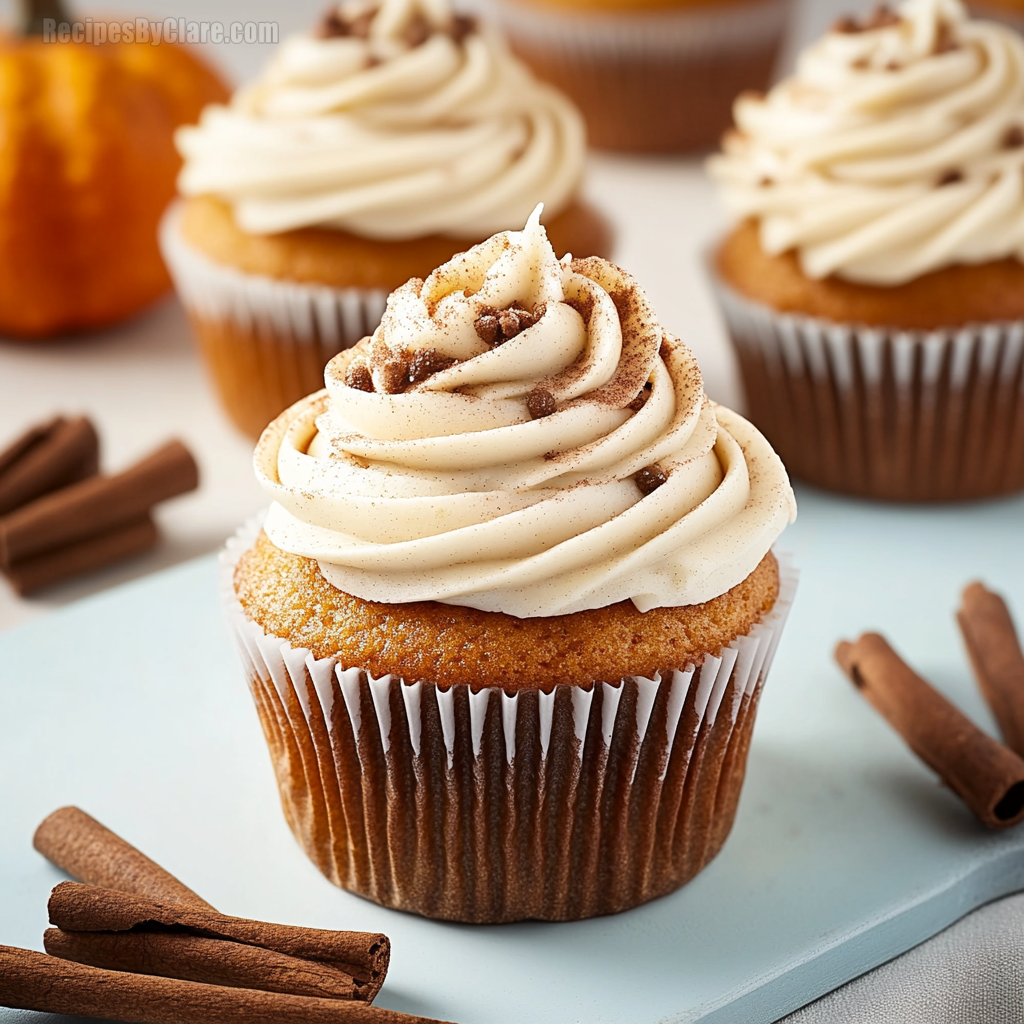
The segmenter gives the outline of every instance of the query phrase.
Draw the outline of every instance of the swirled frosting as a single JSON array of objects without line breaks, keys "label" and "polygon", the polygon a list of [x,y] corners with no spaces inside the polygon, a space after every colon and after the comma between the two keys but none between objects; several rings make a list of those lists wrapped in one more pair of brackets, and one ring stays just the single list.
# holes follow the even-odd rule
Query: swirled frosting
[{"label": "swirled frosting", "polygon": [[478,239],[524,221],[539,200],[553,216],[568,204],[581,179],[586,141],[581,117],[566,97],[538,80],[508,51],[502,40],[470,19],[453,16],[446,0],[386,0],[371,6],[359,1],[342,4],[326,21],[327,38],[301,34],[286,41],[262,78],[237,93],[228,106],[208,106],[196,127],[180,128],[175,140],[186,162],[178,182],[183,195],[213,194],[230,203],[238,226],[251,233],[273,233],[309,226],[335,227],[378,239],[404,239],[436,234]]},{"label": "swirled frosting", "polygon": [[413,279],[392,294],[376,334],[335,357],[326,369],[326,390],[302,400],[268,427],[255,452],[256,473],[274,502],[264,526],[272,542],[288,551],[317,559],[324,576],[339,589],[364,599],[392,603],[433,600],[526,617],[557,615],[631,599],[639,609],[700,603],[723,593],[751,574],[796,510],[783,464],[755,427],[706,398],[693,353],[661,329],[642,290],[627,274],[599,258],[558,262],[539,222],[538,209],[522,232],[502,232],[439,268],[425,281]]},{"label": "swirled frosting", "polygon": [[732,214],[759,220],[761,244],[770,255],[796,249],[803,271],[813,279],[833,275],[870,285],[896,285],[945,266],[1014,257],[1024,260],[1024,38],[1008,27],[969,18],[956,0],[907,0],[896,13],[880,10],[866,25],[844,21],[800,56],[796,73],[764,97],[742,96],[735,105],[736,131],[727,134],[723,153],[708,164]]}]

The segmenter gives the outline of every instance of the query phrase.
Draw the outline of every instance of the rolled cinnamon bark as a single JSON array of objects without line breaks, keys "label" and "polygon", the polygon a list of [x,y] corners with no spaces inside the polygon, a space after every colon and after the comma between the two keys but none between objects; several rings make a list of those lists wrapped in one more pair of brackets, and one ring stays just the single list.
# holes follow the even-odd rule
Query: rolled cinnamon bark
[{"label": "rolled cinnamon bark", "polygon": [[57,417],[29,430],[0,453],[0,516],[5,514],[43,495],[98,473],[99,441],[93,424],[83,416],[70,420]]},{"label": "rolled cinnamon bark", "polygon": [[855,643],[840,642],[834,657],[869,702],[885,717],[918,756],[952,788],[984,824],[993,829],[1008,828],[1024,819],[1024,760],[975,726],[967,717],[911,669],[897,655],[882,636],[868,632]]},{"label": "rolled cinnamon bark", "polygon": [[180,1024],[191,1019],[209,1024],[438,1024],[430,1019],[377,1008],[361,1002],[282,994],[99,969],[24,949],[0,946],[0,1005],[13,1008],[152,1024]]},{"label": "rolled cinnamon bark", "polygon": [[26,595],[56,583],[71,579],[86,572],[98,569],[141,553],[155,546],[159,538],[159,531],[148,513],[137,520],[120,525],[108,531],[22,560],[6,566],[3,571],[11,584],[19,594]]},{"label": "rolled cinnamon bark", "polygon": [[75,806],[66,806],[52,813],[39,825],[33,837],[33,847],[58,867],[86,884],[147,896],[167,904],[178,903],[215,912],[213,907],[175,877],[85,812]]},{"label": "rolled cinnamon bark", "polygon": [[40,498],[0,520],[0,564],[11,565],[36,554],[107,532],[118,526],[136,521],[158,503],[198,487],[198,469],[190,452],[178,441],[171,441],[126,471],[113,476],[96,476]]},{"label": "rolled cinnamon bark", "polygon": [[325,964],[289,956],[274,951],[235,942],[192,935],[161,932],[68,932],[52,928],[44,932],[44,949],[51,955],[95,967],[235,987],[335,999],[365,999],[365,988],[344,972]]},{"label": "rolled cinnamon bark", "polygon": [[1024,655],[1008,608],[1002,597],[986,588],[979,582],[974,582],[964,590],[957,618],[977,682],[995,718],[1007,745],[1017,753],[1024,756]]},{"label": "rolled cinnamon bark", "polygon": [[376,994],[385,977],[390,957],[390,942],[384,934],[376,933],[332,931],[268,923],[233,917],[182,903],[166,904],[140,895],[64,881],[53,889],[48,906],[50,923],[65,931],[84,932],[127,932],[140,927],[150,932],[161,926],[205,937],[223,939],[276,951],[294,957],[326,963],[367,985],[369,998]]}]

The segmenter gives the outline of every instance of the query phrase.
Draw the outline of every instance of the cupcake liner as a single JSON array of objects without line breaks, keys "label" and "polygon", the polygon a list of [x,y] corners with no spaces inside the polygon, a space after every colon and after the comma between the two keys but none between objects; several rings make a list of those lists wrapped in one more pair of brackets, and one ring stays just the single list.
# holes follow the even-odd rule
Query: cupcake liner
[{"label": "cupcake liner", "polygon": [[618,912],[674,890],[690,879],[722,848],[735,816],[757,704],[796,590],[796,572],[781,561],[781,594],[769,616],[700,665],[581,687],[557,684],[550,693],[528,688],[510,696],[499,688],[455,685],[449,689],[345,667],[265,632],[246,616],[234,593],[234,568],[260,531],[253,521],[229,542],[222,557],[222,596],[274,763],[285,817],[307,854],[333,883],[387,906],[434,918],[481,923],[526,919],[571,920]]},{"label": "cupcake liner", "polygon": [[979,499],[1024,489],[1024,322],[998,322],[927,331],[845,324],[779,312],[741,296],[712,272],[712,279],[739,361],[747,398],[749,418],[761,429],[793,475],[820,486],[853,495],[900,501],[933,501]]},{"label": "cupcake liner", "polygon": [[337,352],[358,342],[377,327],[385,308],[387,293],[380,289],[340,288],[280,280],[244,272],[216,262],[190,246],[180,235],[181,205],[178,201],[169,208],[160,225],[160,247],[179,296],[187,312],[223,404],[236,424],[252,436],[259,436],[266,424],[297,400],[322,388],[324,366]]},{"label": "cupcake liner", "polygon": [[591,143],[599,147],[643,151],[673,151],[714,143],[730,124],[733,100],[741,91],[768,87],[791,6],[789,0],[741,0],[666,12],[578,13],[549,10],[508,0],[499,0],[497,14],[514,49],[537,73],[569,94],[585,114]]}]

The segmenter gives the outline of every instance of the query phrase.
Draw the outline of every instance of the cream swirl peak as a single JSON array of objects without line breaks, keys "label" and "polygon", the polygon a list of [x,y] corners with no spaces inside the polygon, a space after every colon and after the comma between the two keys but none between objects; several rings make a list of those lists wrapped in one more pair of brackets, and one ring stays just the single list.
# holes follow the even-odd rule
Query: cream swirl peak
[{"label": "cream swirl peak", "polygon": [[196,126],[179,129],[175,140],[186,162],[178,183],[183,195],[215,194],[231,204],[238,226],[251,233],[273,233],[309,226],[335,227],[377,239],[406,239],[434,234],[478,238],[524,221],[539,200],[553,216],[569,204],[582,176],[586,140],[581,117],[566,97],[539,81],[508,51],[501,39],[469,18],[454,15],[446,0],[382,0],[381,4],[344,3],[328,15],[317,34],[288,39],[262,78],[236,94],[229,106],[208,106]]},{"label": "cream swirl peak", "polygon": [[393,603],[433,600],[525,617],[563,614],[631,599],[639,609],[704,602],[726,591],[752,572],[796,511],[785,468],[762,436],[745,419],[707,400],[693,353],[659,326],[643,292],[630,276],[600,258],[557,261],[536,212],[522,232],[503,232],[393,293],[378,331],[328,364],[325,390],[300,401],[268,427],[255,452],[256,473],[274,501],[264,527],[281,549],[317,559],[324,576],[336,587],[361,599]]},{"label": "cream swirl peak", "polygon": [[712,158],[708,167],[722,187],[727,208],[737,216],[759,219],[762,247],[772,255],[796,248],[804,272],[813,279],[832,275],[872,285],[896,285],[945,266],[1024,256],[1024,38],[1010,28],[969,18],[956,0],[909,0],[894,13],[882,8],[864,25],[845,20],[801,56],[794,76],[774,87],[766,97],[742,96],[735,105],[736,131],[727,133],[723,155]]}]

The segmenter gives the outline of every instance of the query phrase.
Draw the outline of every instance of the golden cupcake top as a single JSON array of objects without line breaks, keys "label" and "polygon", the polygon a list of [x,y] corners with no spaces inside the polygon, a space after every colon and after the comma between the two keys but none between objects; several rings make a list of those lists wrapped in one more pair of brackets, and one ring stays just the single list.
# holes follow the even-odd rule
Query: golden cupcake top
[{"label": "golden cupcake top", "polygon": [[705,397],[699,369],[689,349],[662,329],[640,286],[629,275],[601,259],[557,260],[540,223],[537,209],[522,232],[502,232],[393,293],[376,333],[333,359],[326,369],[326,389],[294,406],[267,428],[256,451],[256,472],[274,502],[264,527],[272,542],[286,551],[317,559],[324,577],[339,590],[369,601],[396,603],[431,600],[525,617],[564,614],[631,600],[639,610],[701,603],[728,591],[753,571],[796,511],[785,468],[762,436],[747,421]]},{"label": "golden cupcake top", "polygon": [[237,93],[229,105],[207,107],[197,126],[181,129],[176,138],[185,162],[178,186],[186,196],[213,195],[230,203],[237,225],[249,233],[276,233],[309,226],[333,227],[376,239],[406,239],[436,234],[480,238],[525,219],[538,200],[555,216],[569,204],[582,176],[585,139],[581,118],[567,98],[538,80],[508,51],[501,38],[471,18],[455,15],[446,0],[350,0],[329,11],[315,32],[289,38],[261,78]]},{"label": "golden cupcake top", "polygon": [[758,220],[761,247],[770,255],[796,250],[803,272],[811,278],[837,277],[872,285],[897,285],[942,267],[1024,257],[1024,38],[1005,26],[970,18],[958,0],[908,0],[896,10],[881,6],[867,20],[845,19],[801,55],[795,73],[764,96],[742,95],[735,105],[736,128],[725,137],[722,154],[708,163],[731,213]]}]

